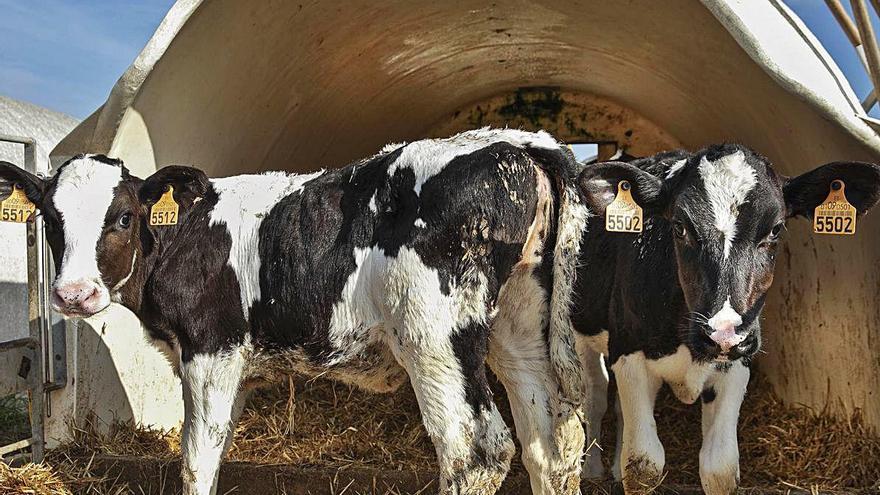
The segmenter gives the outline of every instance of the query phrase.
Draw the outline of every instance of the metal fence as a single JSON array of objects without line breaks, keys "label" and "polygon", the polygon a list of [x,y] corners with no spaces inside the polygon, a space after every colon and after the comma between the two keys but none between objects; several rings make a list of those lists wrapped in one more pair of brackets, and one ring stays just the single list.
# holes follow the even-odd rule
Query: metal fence
[{"label": "metal fence", "polygon": [[[65,386],[67,373],[64,326],[62,321],[53,326],[49,304],[52,266],[48,247],[45,241],[43,221],[40,215],[35,215],[26,225],[26,245],[21,248],[27,250],[27,284],[29,332],[28,337],[0,342],[0,355],[6,363],[16,363],[17,371],[13,374],[0,374],[0,396],[27,392],[28,398],[31,436],[26,439],[0,447],[0,457],[29,449],[34,463],[43,459],[45,441],[43,418],[52,414],[48,392]],[[34,139],[0,134],[0,141],[24,145],[24,169],[41,177],[48,177],[48,164],[38,164],[36,158],[36,143]]]}]

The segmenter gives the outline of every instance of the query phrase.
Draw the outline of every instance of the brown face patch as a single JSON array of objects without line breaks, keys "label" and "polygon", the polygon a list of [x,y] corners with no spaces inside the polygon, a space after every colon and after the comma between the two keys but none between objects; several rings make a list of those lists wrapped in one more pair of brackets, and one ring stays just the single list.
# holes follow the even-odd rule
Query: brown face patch
[{"label": "brown face patch", "polygon": [[686,303],[689,308],[694,308],[704,296],[703,285],[700,279],[700,273],[698,268],[694,266],[689,266],[680,252],[681,247],[676,246],[676,251],[678,278]]},{"label": "brown face patch", "polygon": [[772,284],[774,278],[775,260],[775,255],[777,248],[777,244],[773,243],[766,248],[769,256],[769,261],[760,267],[750,272],[747,288],[747,296],[745,308],[752,308],[762,296],[764,296]]},{"label": "brown face patch", "polygon": [[144,260],[141,251],[141,229],[145,228],[143,211],[137,200],[137,196],[131,184],[125,182],[116,187],[116,194],[105,218],[105,224],[97,248],[97,262],[103,281],[111,293],[121,289],[124,293],[125,287],[137,271],[137,267]]}]

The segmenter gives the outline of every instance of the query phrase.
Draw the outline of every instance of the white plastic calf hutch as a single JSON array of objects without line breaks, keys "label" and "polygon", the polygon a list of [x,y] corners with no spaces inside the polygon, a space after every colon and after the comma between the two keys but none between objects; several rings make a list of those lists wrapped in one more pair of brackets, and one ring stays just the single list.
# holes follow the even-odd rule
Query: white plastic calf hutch
[{"label": "white plastic calf hutch", "polygon": [[[799,19],[780,1],[688,0],[609,2],[596,0],[448,1],[343,1],[261,2],[180,0],[174,5],[153,38],[116,85],[105,103],[54,149],[57,156],[89,151],[120,157],[141,177],[166,164],[192,164],[215,176],[276,169],[307,172],[372,154],[387,142],[443,135],[488,124],[547,129],[568,142],[595,142],[639,156],[680,146],[696,149],[713,142],[739,141],[767,155],[781,172],[793,175],[834,160],[880,161],[880,138],[864,120],[863,108],[833,61]],[[783,399],[847,414],[860,407],[869,423],[880,427],[880,230],[880,214],[861,219],[856,237],[814,237],[807,221],[793,221],[765,313],[766,353],[759,366]],[[158,353],[146,345],[136,320],[123,309],[115,309],[69,334],[70,385],[53,396],[55,407],[79,418],[91,412],[105,419],[133,417],[149,425],[172,426],[182,420],[179,385]],[[49,423],[51,437],[61,438],[66,430],[56,415]]]}]

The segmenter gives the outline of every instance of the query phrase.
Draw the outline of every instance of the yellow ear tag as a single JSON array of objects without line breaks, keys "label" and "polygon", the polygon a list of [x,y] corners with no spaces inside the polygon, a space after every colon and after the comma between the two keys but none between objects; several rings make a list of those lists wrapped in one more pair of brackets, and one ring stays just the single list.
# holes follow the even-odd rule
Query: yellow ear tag
[{"label": "yellow ear tag", "polygon": [[624,180],[619,182],[617,196],[606,208],[606,230],[610,232],[615,232],[638,233],[642,232],[643,218],[642,208],[636,203],[632,196],[631,185],[629,182]]},{"label": "yellow ear tag", "polygon": [[840,179],[832,181],[829,193],[824,202],[815,208],[813,226],[814,232],[820,234],[849,235],[855,234],[856,228],[856,208],[847,201],[845,194],[845,183]]},{"label": "yellow ear tag", "polygon": [[151,226],[159,226],[176,225],[178,222],[178,213],[179,207],[173,197],[173,187],[169,185],[167,190],[151,208],[150,213],[150,220],[149,222]]},{"label": "yellow ear tag", "polygon": [[26,196],[23,190],[18,184],[14,184],[12,194],[0,203],[0,221],[16,223],[25,223],[36,209],[36,207]]}]

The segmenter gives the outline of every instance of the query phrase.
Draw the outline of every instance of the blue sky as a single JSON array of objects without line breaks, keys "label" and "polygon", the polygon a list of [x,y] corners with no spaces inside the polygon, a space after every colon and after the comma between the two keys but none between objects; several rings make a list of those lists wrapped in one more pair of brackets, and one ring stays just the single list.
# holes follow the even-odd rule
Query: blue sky
[{"label": "blue sky", "polygon": [[141,50],[172,4],[174,0],[0,0],[0,95],[28,101],[83,119],[103,103],[116,81]]},{"label": "blue sky", "polygon": [[[140,51],[172,4],[174,0],[0,0],[2,19],[0,30],[0,94],[32,102],[83,119],[103,103],[114,83]],[[848,77],[859,97],[866,95],[870,87],[868,78],[853,49],[822,0],[786,0],[817,36]]]}]

